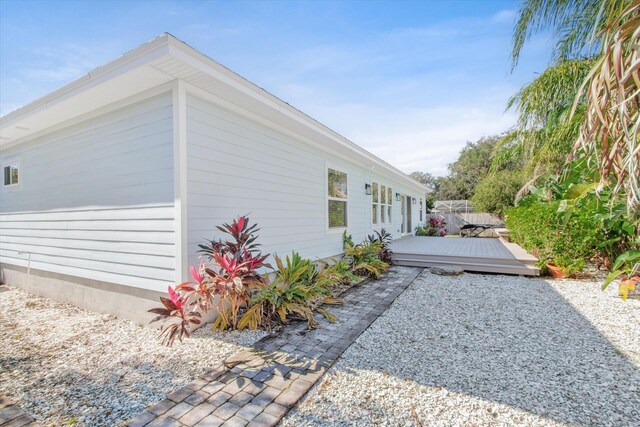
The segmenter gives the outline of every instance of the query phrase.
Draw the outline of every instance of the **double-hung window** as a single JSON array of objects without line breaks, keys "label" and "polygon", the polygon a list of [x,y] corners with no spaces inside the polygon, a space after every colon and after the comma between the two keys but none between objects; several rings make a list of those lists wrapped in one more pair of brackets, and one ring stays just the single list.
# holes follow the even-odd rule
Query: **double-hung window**
[{"label": "double-hung window", "polygon": [[347,227],[347,221],[348,185],[347,174],[343,172],[329,168],[327,169],[328,197],[328,228],[343,228]]},{"label": "double-hung window", "polygon": [[4,181],[3,179],[4,186],[11,186],[19,184],[19,168],[17,162],[13,162],[4,165],[3,168]]}]

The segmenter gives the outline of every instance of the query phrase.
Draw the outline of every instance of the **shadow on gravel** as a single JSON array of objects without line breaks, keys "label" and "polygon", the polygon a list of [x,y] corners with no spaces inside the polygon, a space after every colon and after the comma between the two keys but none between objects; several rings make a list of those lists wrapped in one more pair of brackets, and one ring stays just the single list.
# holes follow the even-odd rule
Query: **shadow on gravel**
[{"label": "shadow on gravel", "polygon": [[[640,426],[640,370],[626,357],[556,290],[542,279],[513,278],[520,286],[506,289],[495,283],[491,276],[463,275],[461,281],[455,279],[431,283],[433,276],[425,272],[404,294],[404,309],[390,308],[367,333],[380,337],[396,333],[393,341],[377,342],[369,336],[354,349],[362,361],[352,367],[341,361],[340,371],[370,369],[430,387],[437,387],[514,407],[559,422],[583,425]],[[393,325],[394,316],[413,326],[399,337]],[[416,305],[413,310],[406,310],[407,300]],[[639,325],[626,325],[637,329]]]}]

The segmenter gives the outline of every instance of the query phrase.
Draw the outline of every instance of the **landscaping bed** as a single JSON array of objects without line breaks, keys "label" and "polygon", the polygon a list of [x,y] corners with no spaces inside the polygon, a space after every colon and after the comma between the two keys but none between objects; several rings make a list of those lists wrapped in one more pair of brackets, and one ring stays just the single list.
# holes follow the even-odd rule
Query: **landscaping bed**
[{"label": "landscaping bed", "polygon": [[89,312],[75,307],[32,295],[20,289],[0,285],[0,323],[2,331],[0,339],[0,393],[10,398],[39,422],[48,426],[70,425],[112,426],[141,412],[149,405],[165,398],[168,393],[187,384],[195,377],[205,373],[224,359],[250,345],[265,335],[265,331],[212,332],[207,325],[194,332],[190,338],[170,349],[162,345],[158,338],[159,330],[108,315]]},{"label": "landscaping bed", "polygon": [[315,391],[283,420],[284,426],[455,425],[605,425],[640,426],[640,335],[640,301],[621,301],[614,286],[601,292],[601,281],[530,279],[512,276],[465,274],[455,277],[436,276],[426,271],[348,348]]}]

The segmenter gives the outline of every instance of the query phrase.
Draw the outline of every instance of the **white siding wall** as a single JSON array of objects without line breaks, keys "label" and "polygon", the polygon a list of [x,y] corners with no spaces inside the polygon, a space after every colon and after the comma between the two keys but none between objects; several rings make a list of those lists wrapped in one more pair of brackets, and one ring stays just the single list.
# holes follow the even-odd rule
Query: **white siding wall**
[{"label": "white siding wall", "polygon": [[171,95],[167,93],[100,116],[4,150],[0,155],[3,162],[16,158],[20,164],[20,184],[18,188],[6,188],[0,185],[0,263],[26,266],[31,253],[31,268],[156,290],[166,290],[166,283],[173,283],[175,266],[172,119]]},{"label": "white siding wall", "polygon": [[[365,195],[364,185],[372,180],[392,187],[394,195],[393,210],[394,225],[386,227],[399,238],[400,205],[395,199],[395,192],[410,194],[414,197],[421,197],[419,192],[409,190],[388,179],[379,178],[362,167],[333,157],[329,154],[194,96],[188,95],[187,100],[188,212],[188,250],[191,263],[196,259],[197,243],[221,234],[214,227],[245,213],[261,227],[260,238],[264,252],[286,255],[293,250],[299,251],[302,256],[314,259],[338,255],[342,250],[342,236],[340,232],[327,231],[326,166],[348,172],[349,196],[348,208],[349,222],[348,231],[357,240],[364,238],[371,230],[371,196]],[[418,203],[413,208],[414,227],[418,221]]]}]

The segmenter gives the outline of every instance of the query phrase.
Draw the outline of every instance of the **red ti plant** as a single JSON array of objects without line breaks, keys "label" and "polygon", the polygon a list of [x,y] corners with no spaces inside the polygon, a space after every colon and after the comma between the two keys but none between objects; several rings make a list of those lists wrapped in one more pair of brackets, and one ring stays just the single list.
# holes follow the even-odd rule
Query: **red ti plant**
[{"label": "red ti plant", "polygon": [[243,306],[248,308],[252,289],[265,286],[265,279],[256,271],[263,267],[272,267],[264,262],[268,256],[260,253],[256,242],[258,229],[256,224],[249,226],[249,219],[244,216],[228,224],[216,227],[221,231],[231,237],[226,240],[214,240],[200,246],[200,251],[212,261],[212,266],[204,269],[213,285],[214,292],[221,297],[216,307],[219,315],[213,325],[214,329],[224,330],[228,328],[237,329],[239,320],[238,313]]},{"label": "red ti plant", "polygon": [[152,322],[169,319],[176,319],[178,320],[168,324],[164,324],[161,329],[161,334],[164,344],[171,346],[177,336],[181,342],[183,335],[190,336],[190,324],[200,324],[200,319],[201,315],[198,311],[189,311],[188,297],[179,295],[170,285],[168,291],[170,298],[159,297],[164,307],[154,308],[148,311],[159,315],[151,321]]},{"label": "red ti plant", "polygon": [[[201,264],[196,268],[192,266],[190,270],[194,281],[178,285],[175,292],[171,289],[169,294],[175,293],[180,304],[197,309],[206,314],[214,305],[219,314],[212,328],[221,330],[238,328],[239,312],[242,307],[248,307],[252,290],[265,285],[265,279],[258,273],[258,269],[271,266],[264,262],[269,255],[262,255],[258,249],[256,224],[249,226],[249,220],[245,215],[231,222],[217,227],[220,231],[231,236],[225,240],[212,240],[199,246],[201,251],[208,259],[208,264]],[[198,318],[188,315],[186,319],[195,319],[197,322],[186,320],[179,310],[169,310],[165,302],[166,298],[161,300],[168,311],[162,308],[149,311],[162,315],[153,320],[165,320],[171,317],[181,319],[167,328],[180,328],[180,337],[185,333],[188,337],[189,323],[200,324],[200,312],[196,312]]]}]

